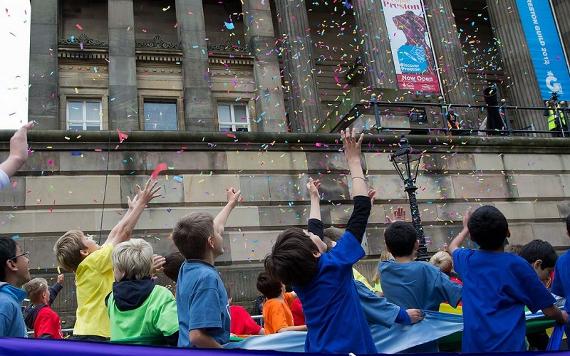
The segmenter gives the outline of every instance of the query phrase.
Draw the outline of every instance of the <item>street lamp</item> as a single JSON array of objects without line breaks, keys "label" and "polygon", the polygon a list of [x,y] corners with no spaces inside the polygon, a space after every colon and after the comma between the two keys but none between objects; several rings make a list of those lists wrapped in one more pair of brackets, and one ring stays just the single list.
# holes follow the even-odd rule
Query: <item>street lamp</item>
[{"label": "street lamp", "polygon": [[411,147],[407,139],[402,135],[399,142],[399,147],[394,154],[391,154],[390,159],[403,182],[407,193],[409,197],[409,201],[412,218],[412,223],[417,232],[419,242],[419,246],[417,256],[417,260],[423,261],[427,261],[428,257],[425,237],[423,228],[421,223],[421,219],[419,209],[416,198],[416,192],[417,188],[415,184],[422,156],[422,152]]}]

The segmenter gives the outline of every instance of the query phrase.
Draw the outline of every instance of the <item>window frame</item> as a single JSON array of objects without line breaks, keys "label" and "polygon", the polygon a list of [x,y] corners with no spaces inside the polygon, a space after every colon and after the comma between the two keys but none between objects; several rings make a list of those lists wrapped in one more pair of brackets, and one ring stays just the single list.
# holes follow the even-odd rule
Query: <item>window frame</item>
[{"label": "window frame", "polygon": [[99,103],[99,131],[103,130],[103,102],[102,98],[95,97],[93,98],[85,98],[67,97],[66,100],[66,113],[65,124],[66,130],[73,130],[70,127],[70,106],[69,104],[74,102],[82,104],[82,131],[87,131],[87,123],[89,122],[94,123],[94,121],[87,120],[87,111],[86,107],[88,102]]},{"label": "window frame", "polygon": [[[218,120],[218,130],[222,133],[220,125],[231,126],[232,132],[238,132],[237,127],[242,128],[246,127],[248,132],[252,132],[252,126],[249,106],[247,102],[238,102],[218,101],[216,104],[216,113]],[[237,122],[236,120],[234,107],[237,105],[241,105],[245,107],[246,114],[247,123]],[[222,104],[230,107],[230,122],[222,121],[219,114],[219,108]]]},{"label": "window frame", "polygon": [[[147,96],[142,96],[141,99],[142,105],[141,130],[146,131],[165,131],[169,132],[182,131],[179,114],[180,108],[180,102],[179,98],[171,98]],[[145,105],[146,103],[157,104],[175,104],[175,110],[176,130],[147,130],[145,123],[146,118]]]}]

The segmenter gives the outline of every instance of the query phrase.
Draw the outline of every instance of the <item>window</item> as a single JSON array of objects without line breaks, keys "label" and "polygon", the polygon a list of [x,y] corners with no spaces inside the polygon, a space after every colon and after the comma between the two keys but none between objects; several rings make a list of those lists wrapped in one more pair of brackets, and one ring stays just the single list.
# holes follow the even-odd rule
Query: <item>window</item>
[{"label": "window", "polygon": [[178,129],[177,110],[177,106],[175,102],[157,101],[144,101],[144,129],[151,131],[175,131]]},{"label": "window", "polygon": [[101,100],[93,99],[87,100],[69,100],[67,103],[67,130],[76,130],[97,131],[102,129],[102,109]]},{"label": "window", "polygon": [[250,131],[249,111],[247,105],[238,103],[234,104],[224,103],[220,103],[218,106],[218,119],[219,127],[220,131],[224,132],[231,131]]}]

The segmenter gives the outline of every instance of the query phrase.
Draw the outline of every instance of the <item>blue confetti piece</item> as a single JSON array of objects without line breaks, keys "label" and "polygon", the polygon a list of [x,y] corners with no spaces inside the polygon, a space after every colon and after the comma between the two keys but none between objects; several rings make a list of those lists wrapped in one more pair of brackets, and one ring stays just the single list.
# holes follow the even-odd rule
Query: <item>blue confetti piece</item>
[{"label": "blue confetti piece", "polygon": [[71,154],[71,156],[81,156],[82,154],[82,152],[80,151],[72,151]]},{"label": "blue confetti piece", "polygon": [[233,30],[235,27],[233,23],[234,22],[224,22],[225,27],[229,30]]},{"label": "blue confetti piece", "polygon": [[173,178],[176,182],[181,183],[183,183],[183,177],[181,176],[174,176]]},{"label": "blue confetti piece", "polygon": [[10,237],[12,238],[11,239],[15,241],[20,240],[20,236],[18,235],[14,235]]}]

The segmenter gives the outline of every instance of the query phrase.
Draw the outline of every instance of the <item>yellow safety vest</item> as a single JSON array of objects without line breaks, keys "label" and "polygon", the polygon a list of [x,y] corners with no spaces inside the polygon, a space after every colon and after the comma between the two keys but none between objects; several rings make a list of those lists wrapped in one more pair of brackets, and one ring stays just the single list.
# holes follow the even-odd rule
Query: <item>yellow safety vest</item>
[{"label": "yellow safety vest", "polygon": [[[550,130],[554,130],[559,129],[561,128],[557,128],[557,121],[554,109],[549,109],[548,112],[548,129]],[[559,117],[561,125],[566,127],[566,121],[565,116],[563,111],[559,109],[558,112]]]}]

